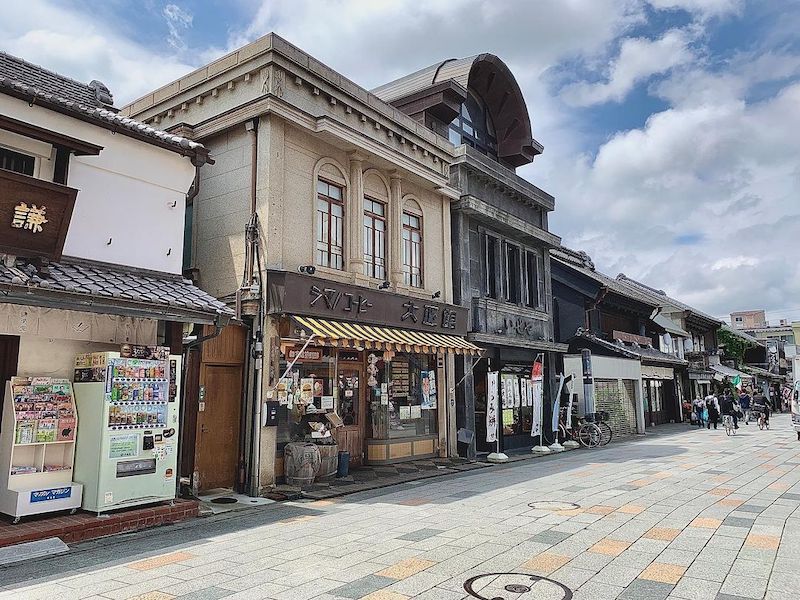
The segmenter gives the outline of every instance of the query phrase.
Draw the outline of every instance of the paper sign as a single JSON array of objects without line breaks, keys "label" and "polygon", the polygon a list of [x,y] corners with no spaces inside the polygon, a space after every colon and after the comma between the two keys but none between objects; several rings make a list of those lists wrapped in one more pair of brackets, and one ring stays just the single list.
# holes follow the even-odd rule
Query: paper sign
[{"label": "paper sign", "polygon": [[514,424],[514,413],[513,409],[505,409],[502,411],[503,423],[504,426],[509,426]]},{"label": "paper sign", "polygon": [[421,418],[421,406],[416,405],[410,407],[410,418],[413,419],[417,419]]},{"label": "paper sign", "polygon": [[409,420],[411,417],[411,407],[409,406],[400,406],[399,409],[399,415],[401,420]]},{"label": "paper sign", "polygon": [[334,396],[321,396],[321,409],[325,410],[326,409],[334,409]]}]

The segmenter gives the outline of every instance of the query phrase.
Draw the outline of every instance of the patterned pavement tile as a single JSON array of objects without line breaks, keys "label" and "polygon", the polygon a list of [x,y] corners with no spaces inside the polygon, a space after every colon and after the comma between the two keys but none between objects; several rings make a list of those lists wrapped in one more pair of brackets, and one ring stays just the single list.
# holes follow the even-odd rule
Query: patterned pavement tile
[{"label": "patterned pavement tile", "polygon": [[715,496],[727,496],[733,493],[735,490],[731,488],[718,487],[711,490],[708,493]]},{"label": "patterned pavement tile", "polygon": [[388,577],[394,579],[405,579],[436,564],[435,562],[428,560],[416,558],[408,558],[386,568],[375,574],[384,577]]},{"label": "patterned pavement tile", "polygon": [[745,540],[744,547],[772,550],[778,549],[781,540],[780,536],[755,534],[751,533]]},{"label": "patterned pavement tile", "polygon": [[714,529],[718,528],[722,523],[720,519],[697,517],[690,524],[691,527]]},{"label": "patterned pavement tile", "polygon": [[127,565],[128,568],[140,571],[145,571],[166,565],[183,561],[196,557],[197,555],[186,552],[172,552],[174,553],[167,554],[136,562]]},{"label": "patterned pavement tile", "polygon": [[596,505],[586,510],[587,513],[599,515],[607,515],[615,511],[614,507],[601,505]]},{"label": "patterned pavement tile", "polygon": [[681,533],[681,529],[659,527],[655,527],[648,531],[643,537],[649,539],[665,541],[672,541]]},{"label": "patterned pavement tile", "polygon": [[362,598],[362,600],[406,600],[410,597],[393,591],[385,590],[378,590],[367,595]]},{"label": "patterned pavement tile", "polygon": [[622,506],[618,509],[618,513],[619,512],[627,514],[637,515],[643,512],[645,508],[641,506],[630,504]]},{"label": "patterned pavement tile", "polygon": [[571,557],[548,552],[544,552],[524,563],[521,567],[524,570],[540,575],[548,575],[560,568],[570,561]]},{"label": "patterned pavement tile", "polygon": [[590,547],[588,551],[590,552],[612,556],[618,556],[632,545],[628,542],[614,539],[605,538]]},{"label": "patterned pavement tile", "polygon": [[741,500],[730,498],[724,498],[716,503],[721,506],[730,507],[736,508],[741,506],[745,501]]},{"label": "patterned pavement tile", "polygon": [[675,584],[679,581],[686,571],[687,567],[673,564],[654,562],[642,572],[639,578],[668,584]]}]

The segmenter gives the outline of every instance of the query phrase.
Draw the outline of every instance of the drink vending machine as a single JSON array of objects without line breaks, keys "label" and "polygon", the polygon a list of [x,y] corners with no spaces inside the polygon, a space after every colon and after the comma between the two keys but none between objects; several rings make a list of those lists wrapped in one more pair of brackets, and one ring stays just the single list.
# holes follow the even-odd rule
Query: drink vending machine
[{"label": "drink vending machine", "polygon": [[82,508],[96,513],[143,504],[174,499],[176,492],[180,390],[180,356],[168,355],[168,348],[153,348],[142,354],[148,358],[124,357],[117,353],[96,353],[80,355],[76,358],[74,392],[81,426],[76,445],[74,479],[84,485]]}]

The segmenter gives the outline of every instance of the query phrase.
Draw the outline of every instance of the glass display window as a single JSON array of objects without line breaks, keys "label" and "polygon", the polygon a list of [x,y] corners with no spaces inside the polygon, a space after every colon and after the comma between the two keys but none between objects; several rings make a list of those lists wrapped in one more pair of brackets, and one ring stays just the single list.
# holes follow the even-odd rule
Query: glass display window
[{"label": "glass display window", "polygon": [[502,431],[504,436],[517,435],[530,435],[532,427],[533,409],[533,391],[530,377],[531,367],[522,365],[507,365],[499,372],[500,392],[499,396],[501,405]]},{"label": "glass display window", "polygon": [[279,403],[277,441],[279,443],[304,439],[307,428],[304,424],[310,421],[319,421],[326,413],[335,411],[338,388],[334,385],[336,369],[335,349],[320,347],[308,347],[298,356],[301,348],[289,348],[282,357],[280,367],[281,374],[285,372],[289,364],[297,357],[296,362],[276,387],[276,399]]},{"label": "glass display window", "polygon": [[386,439],[412,437],[437,433],[437,394],[436,357],[432,355],[401,353],[395,353],[388,362],[378,355],[371,361],[367,355],[367,383],[370,388],[369,404],[373,439]]}]

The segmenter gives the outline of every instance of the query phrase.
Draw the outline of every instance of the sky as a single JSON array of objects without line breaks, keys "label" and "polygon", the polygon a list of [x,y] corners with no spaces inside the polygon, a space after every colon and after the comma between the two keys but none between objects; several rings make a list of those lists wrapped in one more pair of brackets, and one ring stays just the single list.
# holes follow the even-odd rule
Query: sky
[{"label": "sky", "polygon": [[800,39],[800,0],[381,0],[294,0],[122,1],[27,0],[0,4],[0,49],[82,81],[101,80],[112,90],[118,107],[272,30],[367,89],[445,59],[491,52],[509,65],[525,96],[535,136],[546,151],[517,173],[557,197],[549,228],[569,247],[587,251],[603,273],[628,275],[715,316],[725,317],[730,311],[765,308],[770,320],[800,320]]}]

